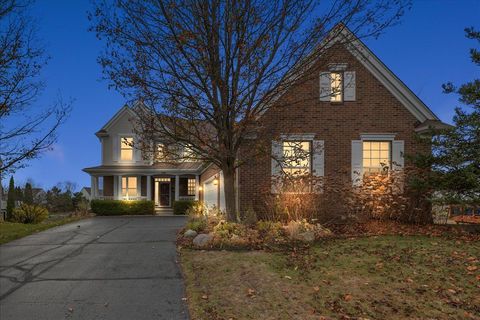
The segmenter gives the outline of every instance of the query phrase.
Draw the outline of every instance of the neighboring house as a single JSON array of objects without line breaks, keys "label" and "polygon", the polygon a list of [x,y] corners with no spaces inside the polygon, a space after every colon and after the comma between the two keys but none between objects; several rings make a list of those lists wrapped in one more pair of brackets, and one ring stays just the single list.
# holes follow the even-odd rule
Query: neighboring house
[{"label": "neighboring house", "polygon": [[[295,85],[275,102],[276,106],[267,110],[259,120],[259,127],[268,128],[262,138],[272,151],[273,158],[280,158],[291,151],[293,143],[300,146],[310,157],[282,168],[268,155],[248,160],[237,172],[238,211],[262,206],[262,191],[278,192],[279,188],[272,178],[281,175],[283,170],[298,170],[321,177],[328,176],[351,179],[353,184],[359,184],[364,173],[379,171],[382,163],[388,163],[392,169],[401,169],[405,164],[404,155],[430,151],[415,140],[414,135],[426,131],[430,127],[443,127],[447,126],[357,38],[346,27],[330,44],[326,54],[319,55],[311,70],[305,70],[305,80]],[[176,164],[160,163],[143,159],[139,151],[132,148],[124,140],[135,141],[132,120],[136,117],[134,109],[124,106],[97,134],[102,144],[102,162],[101,166],[83,169],[92,176],[92,198],[99,198],[98,191],[99,179],[103,180],[104,194],[101,198],[122,199],[153,199],[160,207],[169,207],[176,199],[198,199],[224,209],[223,180],[222,173],[209,164],[194,162],[184,162]],[[304,102],[293,105],[284,102],[293,100]],[[348,174],[339,173],[340,168],[348,168]],[[342,39],[349,39],[348,44]]]},{"label": "neighboring house", "polygon": [[41,188],[32,188],[33,199],[35,204],[39,204],[44,205],[47,203],[47,193]]},{"label": "neighboring house", "polygon": [[86,199],[90,201],[91,199],[91,188],[89,187],[83,187],[80,191],[80,192],[83,196]]}]

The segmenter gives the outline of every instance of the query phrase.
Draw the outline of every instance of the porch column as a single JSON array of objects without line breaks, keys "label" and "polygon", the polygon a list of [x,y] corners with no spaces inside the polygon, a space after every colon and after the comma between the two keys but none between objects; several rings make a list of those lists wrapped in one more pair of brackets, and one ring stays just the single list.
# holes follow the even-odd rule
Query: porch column
[{"label": "porch column", "polygon": [[96,179],[98,178],[92,175],[91,178],[91,199],[95,199],[97,198],[96,185]]},{"label": "porch column", "polygon": [[146,186],[147,190],[146,197],[147,195],[147,200],[152,200],[151,187],[151,176],[149,175],[147,175],[147,181]]},{"label": "porch column", "polygon": [[175,201],[178,201],[179,199],[179,175],[176,175],[175,178]]},{"label": "porch column", "polygon": [[195,200],[199,200],[199,175],[196,175],[195,178]]},{"label": "porch column", "polygon": [[116,200],[118,199],[118,176],[113,176],[113,199]]}]

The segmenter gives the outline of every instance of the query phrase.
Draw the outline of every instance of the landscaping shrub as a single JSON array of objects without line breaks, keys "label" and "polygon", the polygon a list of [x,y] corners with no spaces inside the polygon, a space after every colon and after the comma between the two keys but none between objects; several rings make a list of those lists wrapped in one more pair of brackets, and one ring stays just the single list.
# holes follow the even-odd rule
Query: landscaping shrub
[{"label": "landscaping shrub", "polygon": [[33,223],[34,224],[41,222],[47,218],[49,214],[47,209],[43,207],[35,205],[23,204],[19,207],[14,209],[12,213],[12,221],[20,223],[29,224]]},{"label": "landscaping shrub", "polygon": [[195,201],[195,202],[192,206],[187,209],[185,214],[189,216],[190,217],[205,217],[209,212],[207,211],[209,211],[207,207],[204,203],[199,201]]},{"label": "landscaping shrub", "polygon": [[198,233],[199,233],[207,229],[208,225],[207,220],[203,218],[195,218],[189,220],[186,225],[186,230],[190,229],[195,231]]},{"label": "landscaping shrub", "polygon": [[173,213],[176,215],[184,215],[192,208],[198,205],[199,203],[198,201],[194,200],[178,200],[173,202]]},{"label": "landscaping shrub", "polygon": [[109,215],[152,215],[155,213],[153,201],[139,200],[126,201],[120,200],[91,200],[91,207],[92,211],[98,215],[108,216]]}]

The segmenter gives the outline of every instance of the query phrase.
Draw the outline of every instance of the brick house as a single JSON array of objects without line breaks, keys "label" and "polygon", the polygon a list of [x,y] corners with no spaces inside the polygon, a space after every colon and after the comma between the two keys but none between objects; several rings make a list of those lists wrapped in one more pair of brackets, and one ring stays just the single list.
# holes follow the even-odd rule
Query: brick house
[{"label": "brick house", "polygon": [[[429,152],[428,148],[416,142],[414,136],[432,127],[442,127],[447,126],[354,35],[346,27],[329,42],[328,47],[305,73],[305,77],[275,101],[273,105],[258,119],[260,127],[264,128],[261,141],[256,141],[272,152],[246,161],[237,171],[236,187],[238,211],[261,206],[262,191],[266,188],[275,193],[280,189],[271,177],[280,176],[284,170],[296,170],[320,177],[339,175],[337,168],[348,168],[348,172],[337,179],[351,179],[353,184],[361,183],[360,177],[365,173],[378,171],[385,163],[392,169],[400,169],[405,165],[404,154],[414,154],[420,152]],[[122,143],[122,138],[134,139],[131,119],[135,117],[134,108],[124,107],[96,134],[102,143],[102,166],[83,169],[92,176],[92,197],[98,197],[99,179],[103,180],[103,196],[115,199],[131,198],[152,199],[161,207],[170,207],[173,199],[199,199],[208,204],[224,208],[223,179],[221,171],[206,163],[190,162],[186,161],[175,165],[144,160],[139,153]],[[309,155],[302,161],[279,166],[277,160],[291,152],[294,145]]]}]

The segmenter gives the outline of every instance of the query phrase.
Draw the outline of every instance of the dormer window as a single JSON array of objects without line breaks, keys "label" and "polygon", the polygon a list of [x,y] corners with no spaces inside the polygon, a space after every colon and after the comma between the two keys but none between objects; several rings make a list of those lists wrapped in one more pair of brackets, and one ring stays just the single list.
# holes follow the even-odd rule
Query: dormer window
[{"label": "dormer window", "polygon": [[330,74],[331,82],[330,89],[331,93],[330,100],[332,102],[336,102],[338,103],[343,102],[343,72],[331,72]]},{"label": "dormer window", "polygon": [[120,152],[120,160],[123,161],[133,161],[133,138],[131,137],[124,137],[121,139]]}]

